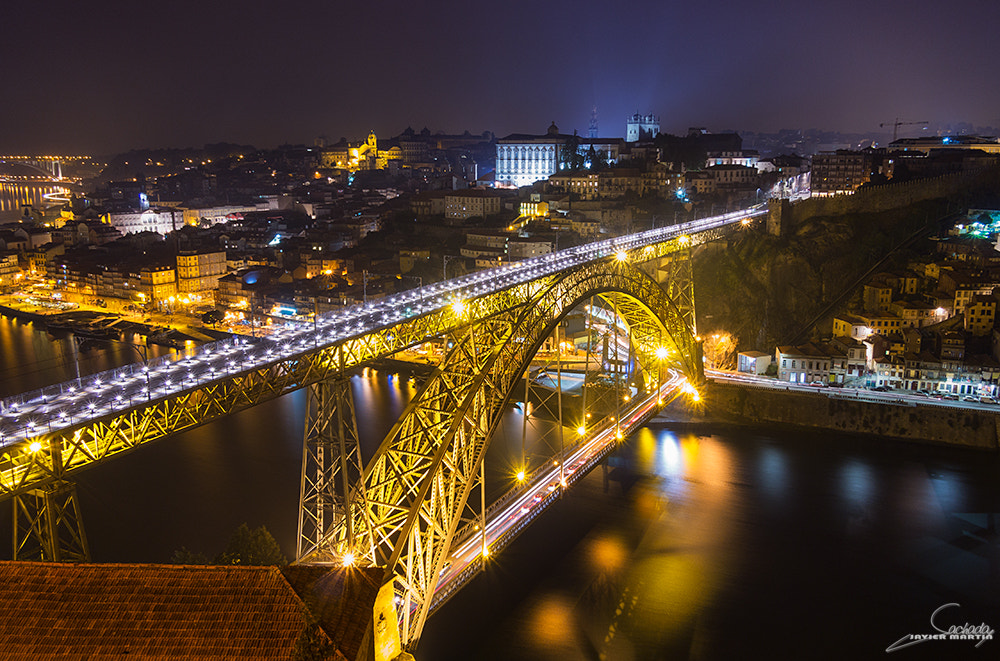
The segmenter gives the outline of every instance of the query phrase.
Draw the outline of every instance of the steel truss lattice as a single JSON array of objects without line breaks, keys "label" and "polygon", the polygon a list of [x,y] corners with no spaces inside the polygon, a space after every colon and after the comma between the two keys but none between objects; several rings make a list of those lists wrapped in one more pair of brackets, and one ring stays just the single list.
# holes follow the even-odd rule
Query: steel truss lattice
[{"label": "steel truss lattice", "polygon": [[14,560],[39,560],[59,562],[90,562],[89,548],[83,526],[75,484],[59,480],[18,495],[13,500]]},{"label": "steel truss lattice", "polygon": [[[613,297],[631,331],[641,364],[651,363],[649,351],[660,342],[671,348],[672,362],[693,379],[701,379],[700,345],[694,340],[692,303],[679,292],[667,292],[632,264],[609,257],[467,301],[460,312],[444,307],[365,333],[242,370],[261,349],[246,343],[231,362],[232,369],[211,383],[184,389],[58,431],[25,437],[0,449],[0,499],[13,497],[21,523],[15,538],[15,556],[39,547],[39,557],[85,558],[88,553],[74,493],[67,487],[72,472],[151,442],[268,401],[302,387],[311,386],[311,409],[315,412],[305,436],[298,545],[301,562],[341,561],[347,551],[355,554],[356,562],[385,566],[387,574],[397,580],[404,598],[403,639],[411,642],[420,635],[440,569],[472,491],[477,487],[484,448],[515,381],[561,317],[589,296]],[[423,387],[368,465],[361,470],[346,375],[359,366],[444,336],[454,347]],[[674,240],[630,252],[629,261],[638,263],[685,251],[687,242]],[[71,532],[66,553],[51,545],[53,525]]]},{"label": "steel truss lattice", "polygon": [[654,365],[658,348],[666,348],[673,364],[695,381],[703,379],[699,348],[693,332],[693,305],[680,294],[689,288],[678,288],[673,298],[648,275],[626,261],[614,258],[577,267],[506,291],[506,300],[500,306],[489,296],[467,302],[461,315],[464,323],[445,335],[453,347],[433,375],[424,384],[362,472],[364,497],[349,501],[350,512],[338,520],[317,550],[298,558],[301,563],[336,563],[353,562],[385,567],[385,580],[395,580],[400,598],[400,633],[404,643],[414,644],[423,628],[437,581],[481,467],[487,443],[518,380],[543,342],[567,313],[593,295],[611,301],[630,330],[641,364]]}]

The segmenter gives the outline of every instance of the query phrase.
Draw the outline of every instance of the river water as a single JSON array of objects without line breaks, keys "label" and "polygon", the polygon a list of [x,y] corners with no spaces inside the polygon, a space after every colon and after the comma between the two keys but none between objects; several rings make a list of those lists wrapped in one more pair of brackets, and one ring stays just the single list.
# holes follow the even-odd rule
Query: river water
[{"label": "river water", "polygon": [[29,205],[42,209],[53,203],[44,196],[67,192],[65,188],[32,184],[16,183],[0,181],[0,223],[17,220],[21,215],[21,209],[23,205]]},{"label": "river water", "polygon": [[[607,492],[599,468],[542,515],[477,578],[430,619],[416,653],[417,659],[589,659],[882,658],[888,646],[909,634],[932,634],[931,613],[943,604],[957,603],[937,615],[938,627],[968,624],[1000,628],[1000,547],[994,514],[1000,510],[1000,460],[997,455],[831,434],[763,433],[733,428],[687,428],[655,422],[637,433],[613,461]],[[77,481],[94,561],[163,562],[180,546],[215,555],[238,524],[266,525],[290,557],[294,550],[305,393],[300,391],[77,473]],[[77,352],[70,340],[52,340],[28,324],[0,318],[0,387],[5,395],[70,377],[130,360],[128,347]],[[417,388],[405,378],[371,372],[353,381],[364,447],[376,444]],[[1000,643],[994,639],[976,649],[970,641],[930,641],[896,652],[891,658],[995,658]],[[507,439],[491,451],[493,481],[500,481],[519,444]],[[10,509],[0,506],[0,539],[10,539]],[[519,432],[518,415],[512,411],[506,424]],[[9,557],[10,549],[0,545],[0,557]]]}]

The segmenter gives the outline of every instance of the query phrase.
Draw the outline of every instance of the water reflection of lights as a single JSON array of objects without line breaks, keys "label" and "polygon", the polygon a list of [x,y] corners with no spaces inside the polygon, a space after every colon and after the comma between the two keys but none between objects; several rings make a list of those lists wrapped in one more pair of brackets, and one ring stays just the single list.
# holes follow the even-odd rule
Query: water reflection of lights
[{"label": "water reflection of lights", "polygon": [[940,508],[946,512],[952,512],[967,511],[965,500],[964,485],[952,472],[930,473],[931,483]]},{"label": "water reflection of lights", "polygon": [[572,603],[563,597],[556,595],[548,595],[536,607],[532,615],[531,637],[534,643],[551,652],[553,647],[561,647],[571,645],[574,641],[577,626],[574,621]]},{"label": "water reflection of lights", "polygon": [[659,442],[661,450],[661,461],[658,472],[662,475],[668,477],[677,477],[683,475],[685,466],[680,443],[676,435],[668,431],[662,431],[659,436]]},{"label": "water reflection of lights", "polygon": [[603,536],[593,541],[590,550],[590,555],[594,568],[603,573],[614,573],[624,567],[626,556],[628,555],[626,547],[620,539],[610,536]]},{"label": "water reflection of lights", "polygon": [[787,459],[784,453],[772,447],[765,447],[760,454],[759,469],[761,477],[760,482],[762,490],[769,496],[780,500],[785,496],[788,480],[788,472]]},{"label": "water reflection of lights", "polygon": [[642,472],[647,473],[651,473],[656,472],[655,459],[656,448],[658,443],[658,439],[648,427],[644,427],[634,436],[633,443],[638,464],[637,468]]},{"label": "water reflection of lights", "polygon": [[874,486],[871,467],[856,460],[851,460],[843,466],[840,475],[841,494],[845,503],[851,505],[860,505],[865,504],[871,499]]}]

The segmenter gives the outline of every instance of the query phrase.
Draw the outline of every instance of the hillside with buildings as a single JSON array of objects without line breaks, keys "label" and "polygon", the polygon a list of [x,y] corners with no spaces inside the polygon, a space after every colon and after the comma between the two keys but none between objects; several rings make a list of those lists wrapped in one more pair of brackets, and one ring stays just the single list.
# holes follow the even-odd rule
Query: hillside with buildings
[{"label": "hillside with buildings", "polygon": [[[777,345],[791,341],[807,321],[811,320],[877,263],[889,255],[885,268],[902,265],[913,255],[912,249],[898,251],[889,257],[891,250],[927,223],[945,215],[948,210],[947,200],[933,200],[887,212],[811,218],[781,237],[762,232],[735,235],[726,242],[706,245],[695,256],[695,282],[698,305],[699,330],[706,333],[717,329],[729,331],[739,339],[739,348],[768,351]],[[810,331],[813,337],[830,331],[819,325]]]}]

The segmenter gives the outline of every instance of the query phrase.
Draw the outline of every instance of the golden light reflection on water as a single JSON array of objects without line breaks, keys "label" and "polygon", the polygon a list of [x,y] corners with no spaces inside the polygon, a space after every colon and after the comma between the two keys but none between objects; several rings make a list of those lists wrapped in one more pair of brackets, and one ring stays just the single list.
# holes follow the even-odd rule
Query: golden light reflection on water
[{"label": "golden light reflection on water", "polygon": [[28,184],[19,184],[0,182],[0,212],[4,212],[9,221],[12,212],[16,215],[24,204],[38,207],[47,206],[45,196],[57,193],[68,193],[68,189],[51,186],[40,186]]},{"label": "golden light reflection on water", "polygon": [[628,554],[628,549],[620,538],[613,536],[601,536],[592,542],[590,550],[590,558],[595,569],[603,573],[609,574],[617,572],[624,567]]},{"label": "golden light reflection on water", "polygon": [[534,608],[530,618],[530,640],[538,646],[550,653],[554,652],[561,648],[568,648],[573,646],[575,635],[576,625],[574,620],[573,605],[567,598],[561,595],[546,595]]},{"label": "golden light reflection on water", "polygon": [[[719,591],[725,588],[726,575],[718,569],[732,561],[733,517],[741,505],[731,448],[711,437],[679,434],[672,431],[643,429],[634,440],[636,469],[659,478],[633,493],[632,506],[636,515],[650,522],[636,548],[626,548],[622,560],[611,554],[616,549],[607,538],[600,538],[593,543],[592,554],[595,558],[600,547],[610,560],[624,562],[624,574],[619,587],[622,596],[628,595],[629,608],[612,616],[613,635],[607,636],[601,650],[606,658],[618,658],[631,650],[656,649],[662,641],[687,636],[699,614],[716,599]],[[698,502],[697,517],[690,518],[687,503]]]},{"label": "golden light reflection on water", "polygon": [[656,471],[655,458],[657,443],[657,439],[653,432],[647,427],[643,427],[636,435],[633,440],[635,451],[635,457],[637,464],[636,469],[643,473],[652,473]]}]

